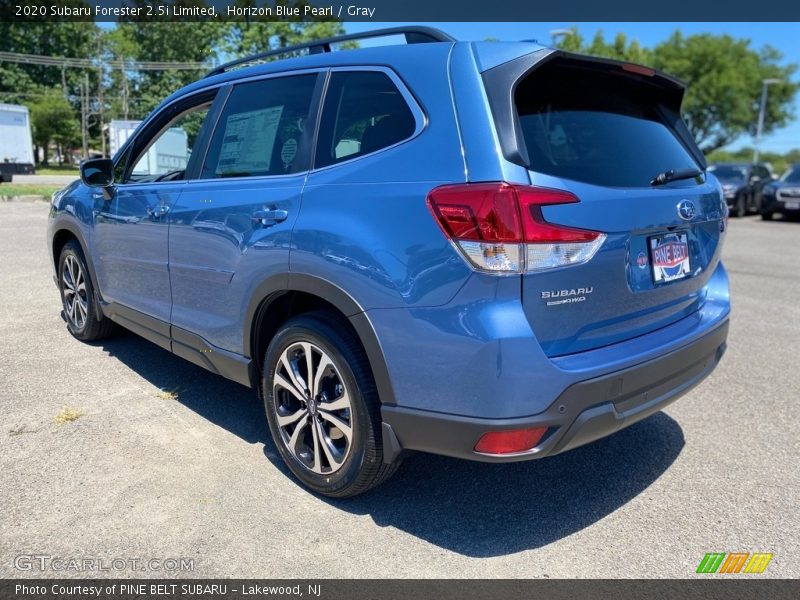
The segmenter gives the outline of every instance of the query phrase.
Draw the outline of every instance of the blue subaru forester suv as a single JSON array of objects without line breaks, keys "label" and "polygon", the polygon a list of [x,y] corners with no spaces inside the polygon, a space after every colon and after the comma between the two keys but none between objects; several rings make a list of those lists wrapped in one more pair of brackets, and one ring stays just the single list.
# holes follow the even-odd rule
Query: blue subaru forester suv
[{"label": "blue subaru forester suv", "polygon": [[[722,192],[679,114],[684,89],[679,81],[642,66],[571,54],[532,43],[461,43],[436,30],[413,26],[325,40],[234,61],[170,96],[141,125],[113,158],[85,161],[78,181],[53,196],[47,242],[69,332],[84,342],[108,336],[119,325],[204,368],[259,391],[276,447],[297,479],[318,493],[341,498],[364,492],[389,477],[409,450],[491,462],[518,461],[553,455],[606,436],[657,411],[692,388],[712,371],[725,351],[729,313],[728,280],[719,256],[728,220]],[[407,44],[330,52],[341,41],[404,34]]]}]

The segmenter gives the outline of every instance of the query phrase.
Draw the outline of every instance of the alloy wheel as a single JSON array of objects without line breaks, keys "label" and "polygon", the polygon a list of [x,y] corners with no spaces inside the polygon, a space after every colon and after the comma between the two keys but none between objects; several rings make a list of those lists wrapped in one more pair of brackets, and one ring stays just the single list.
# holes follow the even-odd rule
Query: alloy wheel
[{"label": "alloy wheel", "polygon": [[85,276],[80,263],[74,255],[70,254],[65,258],[62,270],[63,301],[66,316],[75,329],[80,330],[85,326],[88,313],[88,299]]},{"label": "alloy wheel", "polygon": [[289,345],[280,355],[273,379],[273,396],[281,438],[289,451],[304,467],[316,474],[331,474],[339,470],[350,454],[353,435],[352,407],[349,393],[339,370],[331,357],[321,348],[309,342],[297,342]]}]

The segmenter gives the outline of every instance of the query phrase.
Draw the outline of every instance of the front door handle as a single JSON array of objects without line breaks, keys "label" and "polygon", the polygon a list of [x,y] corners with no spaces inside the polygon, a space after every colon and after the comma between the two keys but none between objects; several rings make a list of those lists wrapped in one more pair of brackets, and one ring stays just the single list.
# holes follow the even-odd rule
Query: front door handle
[{"label": "front door handle", "polygon": [[269,227],[286,220],[288,216],[288,211],[283,209],[261,209],[253,212],[252,216],[252,220],[263,227]]}]

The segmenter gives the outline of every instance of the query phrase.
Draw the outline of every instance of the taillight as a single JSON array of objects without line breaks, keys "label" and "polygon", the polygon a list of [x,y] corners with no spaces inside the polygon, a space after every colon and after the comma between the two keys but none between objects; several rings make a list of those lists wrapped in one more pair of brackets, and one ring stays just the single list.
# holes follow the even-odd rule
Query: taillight
[{"label": "taillight", "polygon": [[549,223],[544,220],[541,207],[547,205],[577,203],[579,198],[568,192],[553,189],[494,182],[448,185],[436,188],[429,193],[427,200],[430,209],[444,233],[459,249],[473,266],[483,271],[501,273],[535,271],[584,263],[592,258],[605,240],[606,234]]}]

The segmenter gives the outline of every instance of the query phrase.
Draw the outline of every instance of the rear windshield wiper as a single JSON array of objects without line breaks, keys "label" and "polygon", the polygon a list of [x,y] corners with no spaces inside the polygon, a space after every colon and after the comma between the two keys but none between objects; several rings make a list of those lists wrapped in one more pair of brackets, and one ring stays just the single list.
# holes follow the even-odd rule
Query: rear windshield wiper
[{"label": "rear windshield wiper", "polygon": [[689,168],[685,169],[671,169],[658,174],[651,180],[650,184],[653,186],[662,185],[672,181],[689,179],[702,175],[702,171],[697,168]]}]

